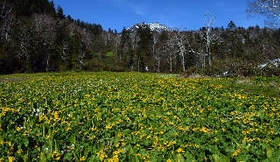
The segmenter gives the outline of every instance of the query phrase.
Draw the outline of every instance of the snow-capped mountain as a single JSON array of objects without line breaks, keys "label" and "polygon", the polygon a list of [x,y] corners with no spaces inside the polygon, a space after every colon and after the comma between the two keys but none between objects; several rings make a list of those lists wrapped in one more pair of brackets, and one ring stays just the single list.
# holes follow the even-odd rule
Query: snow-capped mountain
[{"label": "snow-capped mountain", "polygon": [[132,31],[139,29],[139,28],[144,25],[148,25],[152,32],[153,31],[159,31],[157,32],[166,31],[171,31],[172,29],[162,24],[158,23],[139,23],[137,24],[136,24],[129,28],[129,30],[133,30]]},{"label": "snow-capped mountain", "polygon": [[162,24],[158,23],[149,23],[147,24],[153,32],[154,31],[156,30],[157,31],[165,31],[163,30],[167,31],[171,31],[172,30],[168,27]]}]

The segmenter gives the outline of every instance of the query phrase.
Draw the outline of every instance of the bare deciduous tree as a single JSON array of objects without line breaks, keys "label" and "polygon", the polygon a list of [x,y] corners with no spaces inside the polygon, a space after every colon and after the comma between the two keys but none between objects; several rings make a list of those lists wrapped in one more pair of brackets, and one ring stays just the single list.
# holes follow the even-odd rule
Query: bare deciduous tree
[{"label": "bare deciduous tree", "polygon": [[167,46],[168,50],[167,54],[167,58],[166,58],[169,65],[169,71],[172,72],[173,72],[173,63],[176,57],[177,57],[176,52],[176,42],[174,42],[174,32],[169,32],[168,35]]},{"label": "bare deciduous tree", "polygon": [[[36,14],[35,13],[33,22],[34,28],[34,30],[42,43],[43,46],[45,50],[48,49],[52,48],[51,47],[54,43],[55,39],[55,35],[53,34],[55,30],[54,28],[55,22],[51,17],[45,14]],[[50,55],[52,55],[48,52],[46,52],[45,55],[46,55],[45,58],[44,63],[45,61],[45,70],[46,72],[50,71]]]},{"label": "bare deciduous tree", "polygon": [[179,55],[181,58],[181,63],[183,72],[187,71],[186,70],[185,59],[185,55],[187,51],[184,45],[184,40],[186,39],[185,36],[178,31],[175,32],[175,37],[176,43],[178,47],[178,51]]},{"label": "bare deciduous tree", "polygon": [[155,61],[156,67],[156,71],[159,72],[160,72],[161,55],[160,47],[161,43],[160,45],[159,40],[160,33],[156,32],[154,32],[153,35],[153,40],[152,53]]},{"label": "bare deciduous tree", "polygon": [[[205,55],[204,60],[207,58],[206,57],[208,58],[208,65],[211,66],[212,62],[210,47],[211,43],[215,38],[215,34],[214,36],[211,31],[212,29],[212,27],[211,27],[213,23],[214,19],[215,18],[211,15],[209,15],[205,14],[204,22],[205,32],[205,38],[204,38],[206,42],[205,48],[206,47],[205,51]],[[205,61],[204,61],[204,65],[205,67]]]},{"label": "bare deciduous tree", "polygon": [[267,17],[269,22],[270,26],[279,26],[280,18],[280,0],[251,0],[249,3],[247,10],[248,13],[255,13],[263,15]]},{"label": "bare deciduous tree", "polygon": [[10,16],[13,9],[13,8],[9,3],[8,5],[7,1],[2,1],[4,2],[0,2],[0,38],[5,38],[5,40],[8,40],[8,37],[11,24],[11,20]]}]

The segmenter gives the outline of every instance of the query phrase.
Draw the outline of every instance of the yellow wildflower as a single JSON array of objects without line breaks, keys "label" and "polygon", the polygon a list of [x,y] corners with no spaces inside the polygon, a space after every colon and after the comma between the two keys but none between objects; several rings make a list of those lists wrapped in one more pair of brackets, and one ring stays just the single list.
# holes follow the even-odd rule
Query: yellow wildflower
[{"label": "yellow wildflower", "polygon": [[23,152],[22,148],[21,150],[20,148],[18,151],[17,149],[17,154],[21,155]]},{"label": "yellow wildflower", "polygon": [[58,156],[54,159],[57,161],[59,161],[60,160],[60,156]]},{"label": "yellow wildflower", "polygon": [[57,161],[59,161],[61,157],[61,154],[56,150],[52,152],[52,158],[53,158]]},{"label": "yellow wildflower", "polygon": [[118,141],[114,146],[117,148],[121,145],[120,144]]},{"label": "yellow wildflower", "polygon": [[4,143],[5,143],[3,139],[0,139],[0,145],[4,145]]},{"label": "yellow wildflower", "polygon": [[214,142],[218,142],[220,140],[216,137],[214,137]]},{"label": "yellow wildflower", "polygon": [[15,158],[11,156],[8,156],[8,160],[9,162],[13,162]]},{"label": "yellow wildflower", "polygon": [[96,138],[96,135],[93,135],[89,137],[89,140],[94,140],[92,139]]},{"label": "yellow wildflower", "polygon": [[7,146],[12,146],[11,143],[11,141],[8,141],[5,143],[9,145]]},{"label": "yellow wildflower", "polygon": [[61,118],[59,116],[58,111],[54,112],[53,116],[54,114],[54,119],[55,121],[59,121]]},{"label": "yellow wildflower", "polygon": [[83,155],[80,159],[80,161],[85,161],[85,157]]},{"label": "yellow wildflower", "polygon": [[275,134],[275,130],[271,129],[269,132],[269,134]]},{"label": "yellow wildflower", "polygon": [[116,136],[117,138],[121,138],[123,135],[123,134],[119,132]]},{"label": "yellow wildflower", "polygon": [[6,112],[12,111],[10,112],[14,113],[15,111],[15,109],[11,108],[9,108],[5,107],[7,108],[2,108],[2,112],[0,113],[0,117],[3,116],[5,116]]},{"label": "yellow wildflower", "polygon": [[171,160],[169,159],[165,162],[171,162]]},{"label": "yellow wildflower", "polygon": [[20,127],[16,127],[16,131],[20,131],[22,129]]},{"label": "yellow wildflower", "polygon": [[103,151],[105,150],[100,150],[97,154],[98,158],[99,156],[100,161],[104,161],[104,160],[107,156],[107,154]]},{"label": "yellow wildflower", "polygon": [[108,123],[110,124],[106,125],[106,130],[112,129],[113,125],[114,124]]},{"label": "yellow wildflower", "polygon": [[235,151],[232,155],[232,157],[236,157],[241,151],[241,149],[239,148],[236,150]]},{"label": "yellow wildflower", "polygon": [[95,131],[98,130],[94,127],[91,127],[90,129],[91,131]]},{"label": "yellow wildflower", "polygon": [[[169,143],[168,142],[164,144],[167,144],[167,147],[170,147],[172,145],[176,144],[176,141],[171,141],[171,142],[169,142]],[[168,144],[167,143],[168,143]]]},{"label": "yellow wildflower", "polygon": [[211,133],[211,130],[205,127],[203,127],[199,130],[202,132],[207,133]]},{"label": "yellow wildflower", "polygon": [[111,157],[108,161],[109,162],[119,162],[119,160],[118,155],[114,155],[112,159]]},{"label": "yellow wildflower", "polygon": [[184,153],[185,151],[181,148],[179,148],[175,151],[178,153]]},{"label": "yellow wildflower", "polygon": [[113,155],[117,155],[121,153],[124,153],[125,152],[124,149],[119,149],[115,151],[114,150]]}]

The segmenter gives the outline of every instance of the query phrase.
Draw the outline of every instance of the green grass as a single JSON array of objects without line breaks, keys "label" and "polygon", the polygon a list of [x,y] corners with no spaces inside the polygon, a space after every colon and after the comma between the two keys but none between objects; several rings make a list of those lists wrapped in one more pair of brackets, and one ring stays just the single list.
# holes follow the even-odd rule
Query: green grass
[{"label": "green grass", "polygon": [[0,76],[0,161],[152,161],[280,161],[280,140],[279,136],[280,130],[280,108],[279,87],[280,79],[276,77],[268,78],[259,77],[242,79],[236,78],[182,78],[176,75],[172,75],[141,73],[114,73],[110,72],[88,73],[48,73],[4,75]]},{"label": "green grass", "polygon": [[249,94],[254,95],[263,95],[269,97],[274,97],[279,98],[280,96],[280,84],[279,80],[280,80],[278,77],[257,77],[253,78],[238,79],[236,78],[232,80],[232,82],[225,83],[226,86],[233,89],[238,90],[244,91]]}]

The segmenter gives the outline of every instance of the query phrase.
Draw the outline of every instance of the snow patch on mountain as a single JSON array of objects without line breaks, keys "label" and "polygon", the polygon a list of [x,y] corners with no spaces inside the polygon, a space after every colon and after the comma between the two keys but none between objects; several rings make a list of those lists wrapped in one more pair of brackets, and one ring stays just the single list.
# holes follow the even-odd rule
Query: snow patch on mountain
[{"label": "snow patch on mountain", "polygon": [[270,60],[267,62],[263,64],[261,64],[258,66],[261,70],[262,69],[268,66],[269,65],[274,65],[272,66],[279,67],[280,65],[280,58],[276,58],[278,59]]},{"label": "snow patch on mountain", "polygon": [[155,31],[159,32],[164,31],[169,31],[173,30],[165,25],[158,23],[139,23],[137,24],[136,24],[129,28],[129,30],[136,30],[140,28],[141,26],[145,25],[150,26],[148,27],[152,30],[150,31]]},{"label": "snow patch on mountain", "polygon": [[148,23],[147,25],[149,26],[152,31],[171,31],[171,28],[168,27],[162,24],[156,23]]}]

